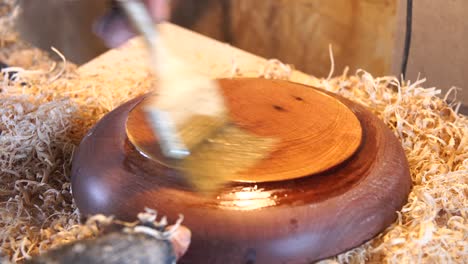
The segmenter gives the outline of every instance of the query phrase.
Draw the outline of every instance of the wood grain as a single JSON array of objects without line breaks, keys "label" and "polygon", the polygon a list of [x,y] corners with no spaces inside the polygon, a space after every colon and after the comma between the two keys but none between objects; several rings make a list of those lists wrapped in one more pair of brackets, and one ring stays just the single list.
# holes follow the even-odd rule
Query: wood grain
[{"label": "wood grain", "polygon": [[[350,158],[334,167],[320,173],[283,181],[250,183],[234,182],[211,197],[195,193],[184,182],[182,175],[149,159],[136,150],[128,140],[125,127],[128,113],[145,98],[139,97],[121,106],[103,118],[83,140],[74,157],[72,173],[72,187],[76,203],[83,215],[101,213],[114,215],[121,219],[132,220],[137,213],[147,207],[153,208],[175,220],[181,212],[185,217],[184,224],[192,230],[193,237],[191,247],[180,263],[307,263],[337,254],[369,240],[393,222],[397,212],[405,203],[411,186],[408,165],[401,145],[391,131],[376,117],[363,107],[341,97],[321,91],[335,98],[348,107],[356,116],[362,127],[362,141],[357,151]],[[302,90],[304,94],[317,92],[314,88],[294,83],[294,89]],[[271,98],[264,96],[267,103]]]},{"label": "wood grain", "polygon": [[[350,157],[357,149],[361,142],[362,131],[361,126],[357,118],[351,110],[338,100],[326,94],[316,90],[307,90],[300,86],[282,81],[261,79],[247,79],[223,79],[218,82],[222,89],[233,123],[241,129],[262,137],[275,139],[278,141],[270,151],[266,158],[257,163],[255,167],[249,168],[231,177],[232,181],[243,182],[265,182],[278,181],[297,178],[321,172],[336,166]],[[136,107],[130,112],[127,122],[127,133],[130,141],[136,148],[147,156],[152,157],[165,164],[173,163],[162,155],[158,142],[145,116],[143,109],[145,102]]]}]

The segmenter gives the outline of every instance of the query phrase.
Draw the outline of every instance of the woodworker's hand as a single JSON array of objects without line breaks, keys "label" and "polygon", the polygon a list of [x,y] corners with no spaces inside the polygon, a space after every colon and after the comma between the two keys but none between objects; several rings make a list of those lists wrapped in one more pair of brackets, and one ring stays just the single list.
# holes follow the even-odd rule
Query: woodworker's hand
[{"label": "woodworker's hand", "polygon": [[[111,48],[114,48],[122,44],[135,35],[135,33],[130,25],[123,12],[119,9],[114,0],[113,5],[109,12],[98,20],[95,24],[93,30],[99,37],[103,39],[106,45]],[[160,22],[168,19],[170,14],[169,0],[140,0],[144,1],[155,22]]]},{"label": "woodworker's hand", "polygon": [[177,258],[178,259],[184,255],[188,249],[191,241],[191,232],[188,228],[184,226],[180,226],[171,238],[171,241],[174,252]]}]

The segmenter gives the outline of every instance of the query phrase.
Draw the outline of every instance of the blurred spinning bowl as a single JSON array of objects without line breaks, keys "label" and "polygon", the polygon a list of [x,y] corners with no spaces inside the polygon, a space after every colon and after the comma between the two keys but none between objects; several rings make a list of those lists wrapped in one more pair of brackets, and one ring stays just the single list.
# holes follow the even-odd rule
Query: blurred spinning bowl
[{"label": "blurred spinning bowl", "polygon": [[401,144],[383,122],[361,106],[339,96],[307,86],[284,81],[261,79],[221,79],[220,84],[234,123],[239,127],[260,136],[277,138],[278,142],[267,157],[252,167],[238,173],[229,184],[212,195],[205,195],[194,191],[178,171],[166,166],[159,150],[157,138],[152,134],[141,109],[148,95],[129,101],[108,114],[86,135],[74,156],[72,175],[73,196],[82,214],[109,214],[121,219],[131,220],[146,207],[153,208],[175,220],[181,212],[185,217],[184,224],[192,230],[193,240],[188,252],[180,262],[189,263],[307,263],[334,255],[359,245],[379,233],[394,221],[397,212],[405,203],[411,186],[408,166]]}]

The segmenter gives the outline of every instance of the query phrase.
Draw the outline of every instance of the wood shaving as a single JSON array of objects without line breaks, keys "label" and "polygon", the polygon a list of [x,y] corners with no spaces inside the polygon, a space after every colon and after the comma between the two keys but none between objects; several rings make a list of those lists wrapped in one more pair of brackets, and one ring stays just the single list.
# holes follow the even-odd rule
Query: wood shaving
[{"label": "wood shaving", "polygon": [[[277,59],[270,59],[264,65],[260,67],[259,76],[257,77],[261,77],[267,79],[275,79],[288,80],[288,79],[291,75],[293,70],[294,70],[292,66],[283,63]],[[238,75],[241,75],[239,71]]]}]

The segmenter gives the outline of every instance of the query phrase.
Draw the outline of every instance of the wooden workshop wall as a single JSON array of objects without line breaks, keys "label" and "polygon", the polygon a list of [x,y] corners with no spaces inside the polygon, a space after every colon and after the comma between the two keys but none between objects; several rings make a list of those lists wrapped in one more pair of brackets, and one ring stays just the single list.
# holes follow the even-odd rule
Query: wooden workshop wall
[{"label": "wooden workshop wall", "polygon": [[[454,85],[463,89],[458,92],[457,99],[462,101],[465,105],[464,110],[468,116],[468,21],[467,17],[468,13],[468,1],[464,0],[453,0],[449,1],[414,1],[413,19],[412,42],[408,64],[408,79],[415,80],[420,75],[427,78],[426,87],[436,86],[446,91]],[[397,35],[404,34],[400,31]],[[399,24],[404,24],[401,20]]]},{"label": "wooden workshop wall", "polygon": [[341,72],[347,64],[353,69],[364,68],[377,75],[387,74],[391,71],[393,54],[395,43],[394,37],[396,29],[397,14],[396,13],[398,0],[377,1],[373,0],[263,0],[223,0],[213,1],[206,5],[207,11],[198,13],[197,20],[187,26],[197,31],[259,55],[269,58],[277,58],[287,63],[293,64],[300,70],[319,76],[326,76],[330,68],[328,45],[332,45],[335,59],[337,72]]},{"label": "wooden workshop wall", "polygon": [[75,63],[80,64],[85,62],[93,58],[107,49],[101,40],[93,34],[91,29],[95,19],[104,13],[106,0],[19,0],[23,12],[21,14],[18,21],[18,27],[24,38],[40,48],[50,51],[50,47],[53,46],[60,50],[67,58]]},{"label": "wooden workshop wall", "polygon": [[261,0],[257,1],[243,0],[233,0],[231,4],[231,26],[233,42],[236,46],[249,50],[267,57],[277,57],[284,61],[298,66],[302,70],[320,76],[327,76],[330,67],[328,45],[332,44],[336,65],[336,70],[340,73],[346,65],[350,65],[353,71],[358,68],[368,69],[378,76],[389,72],[391,65],[396,16],[396,1],[346,0],[330,0],[326,1],[316,0],[279,0],[275,1]]},{"label": "wooden workshop wall", "polygon": [[[270,58],[277,58],[289,63],[306,72],[320,76],[326,76],[330,67],[328,51],[328,44],[332,44],[336,61],[337,71],[341,71],[345,65],[350,65],[354,68],[365,68],[378,75],[387,73],[390,69],[393,46],[392,39],[395,25],[396,1],[346,0],[255,0],[175,0],[174,5],[174,22],[223,41],[228,41],[234,45],[251,52]],[[37,1],[21,0],[25,11],[20,26],[26,37],[44,49],[55,46],[61,50],[69,59],[81,64],[105,49],[102,44],[90,31],[93,18],[104,12],[105,0],[82,0],[78,1],[46,0]]]}]

